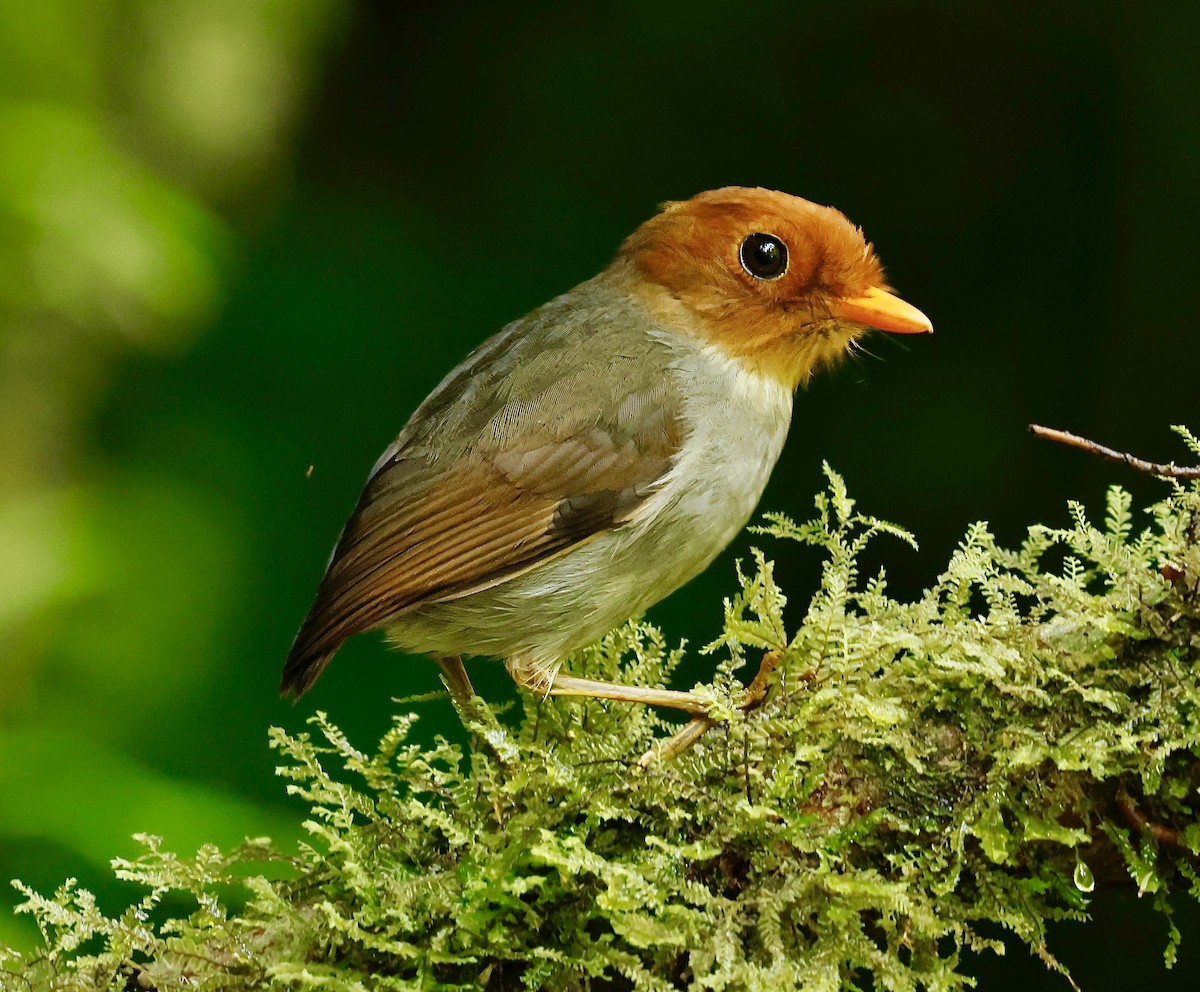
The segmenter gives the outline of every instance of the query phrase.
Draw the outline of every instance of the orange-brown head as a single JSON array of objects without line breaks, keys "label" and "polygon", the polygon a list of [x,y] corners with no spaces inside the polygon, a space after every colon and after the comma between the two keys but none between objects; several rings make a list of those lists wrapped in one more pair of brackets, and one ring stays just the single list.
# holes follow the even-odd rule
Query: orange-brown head
[{"label": "orange-brown head", "polygon": [[635,291],[666,325],[701,335],[723,351],[795,388],[822,363],[839,356],[869,327],[897,333],[928,333],[933,327],[923,313],[889,293],[879,261],[860,230],[838,211],[788,194],[759,188],[727,187],[668,204],[627,239],[618,255],[618,264],[632,266]]}]

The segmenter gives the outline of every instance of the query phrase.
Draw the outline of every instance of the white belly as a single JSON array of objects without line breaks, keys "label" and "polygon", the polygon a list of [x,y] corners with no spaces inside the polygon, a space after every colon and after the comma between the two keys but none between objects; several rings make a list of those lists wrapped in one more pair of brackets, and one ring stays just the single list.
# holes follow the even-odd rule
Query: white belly
[{"label": "white belly", "polygon": [[724,549],[750,518],[782,448],[790,419],[792,395],[782,384],[751,372],[715,350],[686,345],[675,345],[676,359],[671,372],[687,382],[683,421],[689,433],[665,482],[631,521],[503,583],[457,600],[429,604],[398,618],[388,629],[389,637],[400,648],[414,653],[486,655],[550,665],[657,602],[698,574]]}]

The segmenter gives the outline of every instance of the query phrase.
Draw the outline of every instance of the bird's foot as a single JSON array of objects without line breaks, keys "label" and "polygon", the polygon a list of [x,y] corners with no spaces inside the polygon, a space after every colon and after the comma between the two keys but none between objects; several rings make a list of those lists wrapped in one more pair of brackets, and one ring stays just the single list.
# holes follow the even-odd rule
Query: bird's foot
[{"label": "bird's foot", "polygon": [[[709,730],[721,721],[704,713],[696,715],[677,732],[669,738],[657,744],[639,758],[637,768],[644,770],[657,763],[674,759],[691,747]],[[771,650],[763,655],[758,672],[743,692],[736,708],[744,712],[749,712],[761,705],[768,693],[770,678],[782,659],[782,652]]]}]

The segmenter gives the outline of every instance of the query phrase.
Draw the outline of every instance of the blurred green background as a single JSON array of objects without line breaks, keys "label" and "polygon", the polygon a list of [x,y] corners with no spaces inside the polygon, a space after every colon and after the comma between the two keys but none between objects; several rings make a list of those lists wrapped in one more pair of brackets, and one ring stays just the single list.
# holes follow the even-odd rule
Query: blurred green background
[{"label": "blurred green background", "polygon": [[[1157,485],[1027,436],[1029,420],[1067,427],[1158,460],[1185,457],[1168,424],[1200,425],[1200,324],[1195,293],[1200,221],[1200,6],[1183,4],[832,2],[403,5],[313,0],[42,0],[0,4],[0,876],[47,889],[75,874],[111,908],[128,894],[109,880],[108,858],[132,853],[131,832],[159,832],[178,850],[264,833],[292,843],[299,814],[273,776],[266,726],[297,728],[319,706],[365,746],[385,728],[394,697],[438,688],[434,665],[389,654],[375,636],[350,643],[311,696],[294,709],[275,698],[278,671],[337,532],[372,462],[427,391],[476,343],[525,311],[594,273],[657,202],[725,184],[768,185],[840,207],[875,241],[898,291],[932,317],[938,334],[915,342],[875,337],[868,357],[821,379],[799,399],[794,431],[763,507],[806,514],[824,457],[842,472],[865,509],[913,528],[923,552],[879,548],[896,591],[913,594],[932,579],[969,522],[984,517],[1010,542],[1032,521],[1064,522],[1067,497],[1096,506],[1113,478],[1151,500]],[[1184,946],[1175,971],[1160,975],[1166,926],[1129,892],[1098,899],[1099,928],[1061,927],[1053,944],[1086,988],[1195,988],[1200,971],[1200,913],[1180,904]],[[651,614],[673,638],[701,644],[715,634],[745,536],[707,574]],[[979,963],[983,987],[1066,988],[1018,948],[1011,961]],[[778,573],[801,608],[817,564],[789,547]],[[30,921],[9,917],[12,893],[0,894],[0,940],[30,946]],[[491,699],[513,694],[499,665],[474,664],[478,687]],[[423,704],[423,733],[457,732],[448,704]],[[680,681],[702,677],[713,661],[695,658]]]}]

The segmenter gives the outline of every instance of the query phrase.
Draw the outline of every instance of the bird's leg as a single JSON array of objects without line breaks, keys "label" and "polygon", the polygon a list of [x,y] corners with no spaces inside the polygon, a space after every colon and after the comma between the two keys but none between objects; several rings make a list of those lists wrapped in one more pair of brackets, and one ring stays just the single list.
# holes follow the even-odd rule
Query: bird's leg
[{"label": "bird's leg", "polygon": [[468,732],[468,743],[472,755],[477,754],[482,745],[501,768],[509,768],[513,759],[493,742],[487,733],[480,733],[479,724],[495,724],[495,718],[488,712],[475,692],[460,656],[447,656],[434,658],[441,670],[443,683],[449,692],[459,716]]},{"label": "bird's leg", "polygon": [[549,688],[549,694],[559,696],[582,696],[673,708],[696,714],[703,714],[708,708],[708,703],[691,692],[643,687],[628,686],[566,675],[555,675]]},{"label": "bird's leg", "polygon": [[[701,714],[696,716],[672,736],[649,750],[639,759],[638,767],[644,769],[655,763],[675,758],[693,745],[719,721]],[[769,678],[782,660],[782,653],[772,650],[763,655],[758,672],[743,694],[737,707],[745,711],[752,710],[761,704],[767,696]]]},{"label": "bird's leg", "polygon": [[471,709],[471,700],[476,695],[460,656],[437,657],[435,660],[442,672],[442,681],[460,710],[468,713]]},{"label": "bird's leg", "polygon": [[631,686],[589,679],[548,671],[543,667],[520,658],[507,660],[506,666],[518,685],[530,691],[544,695],[589,697],[673,708],[698,715],[707,711],[708,703],[692,693],[674,690]]}]

